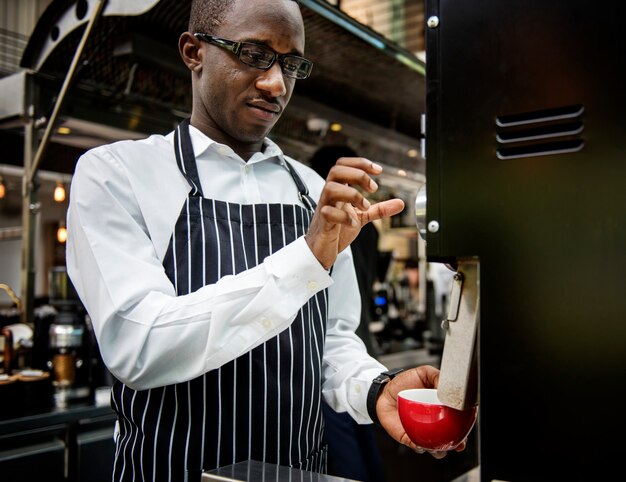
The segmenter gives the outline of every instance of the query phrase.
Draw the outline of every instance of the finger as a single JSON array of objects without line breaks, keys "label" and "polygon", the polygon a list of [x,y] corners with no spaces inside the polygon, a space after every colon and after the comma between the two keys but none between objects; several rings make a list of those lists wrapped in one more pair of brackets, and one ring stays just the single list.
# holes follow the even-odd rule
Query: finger
[{"label": "finger", "polygon": [[[327,205],[322,207],[320,211],[325,221],[332,225],[337,225],[337,224],[355,227],[361,227],[361,222],[354,211],[331,206]],[[348,204],[343,206],[349,206]]]},{"label": "finger", "polygon": [[427,451],[431,454],[430,455],[437,459],[442,459],[447,456],[447,452],[445,451]]},{"label": "finger", "polygon": [[333,205],[337,207],[341,207],[342,203],[347,203],[367,211],[371,207],[371,203],[356,189],[348,185],[335,182],[327,182],[320,197],[319,202],[320,206]]},{"label": "finger", "polygon": [[366,221],[367,222],[390,217],[403,211],[405,205],[403,200],[399,199],[389,199],[391,200],[382,201],[371,206],[363,215]]},{"label": "finger", "polygon": [[[401,433],[396,439],[402,444],[408,447],[418,454],[423,454],[427,450],[413,443],[405,432],[401,432]],[[394,432],[388,432],[393,436],[394,436]]]},{"label": "finger", "polygon": [[353,186],[358,186],[367,192],[372,193],[378,191],[378,185],[370,176],[370,172],[376,172],[376,170],[370,168],[371,164],[368,160],[367,166],[358,167],[336,164],[329,172],[327,178],[327,182],[336,182],[342,184],[347,184]]},{"label": "finger", "polygon": [[338,159],[335,165],[338,166],[347,166],[362,170],[372,175],[377,175],[383,171],[383,167],[373,162],[368,159],[361,157],[343,157]]},{"label": "finger", "polygon": [[466,446],[466,441],[463,441],[454,449],[455,451],[460,452],[464,450],[465,450]]},{"label": "finger", "polygon": [[411,442],[408,446],[413,449],[416,453],[421,454],[427,452],[433,457],[437,459],[442,459],[447,456],[447,451],[442,451],[425,449],[425,448],[418,446]]}]

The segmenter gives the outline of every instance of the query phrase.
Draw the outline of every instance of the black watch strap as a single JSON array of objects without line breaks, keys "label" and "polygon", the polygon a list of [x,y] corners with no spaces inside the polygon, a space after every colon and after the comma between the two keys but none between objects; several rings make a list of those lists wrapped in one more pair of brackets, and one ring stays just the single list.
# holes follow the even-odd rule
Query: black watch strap
[{"label": "black watch strap", "polygon": [[369,416],[375,424],[380,425],[380,423],[376,411],[376,403],[379,395],[385,384],[386,384],[405,369],[398,368],[397,369],[389,370],[383,372],[376,377],[373,381],[368,392],[366,404]]}]

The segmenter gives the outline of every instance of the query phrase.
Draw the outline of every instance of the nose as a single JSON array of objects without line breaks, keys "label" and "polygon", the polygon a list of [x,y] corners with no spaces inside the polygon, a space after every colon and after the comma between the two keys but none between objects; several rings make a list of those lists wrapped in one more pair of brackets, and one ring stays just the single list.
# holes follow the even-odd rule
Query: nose
[{"label": "nose", "polygon": [[279,97],[287,94],[287,89],[281,67],[277,60],[268,70],[262,72],[257,78],[256,87],[259,89],[269,93],[273,97]]}]

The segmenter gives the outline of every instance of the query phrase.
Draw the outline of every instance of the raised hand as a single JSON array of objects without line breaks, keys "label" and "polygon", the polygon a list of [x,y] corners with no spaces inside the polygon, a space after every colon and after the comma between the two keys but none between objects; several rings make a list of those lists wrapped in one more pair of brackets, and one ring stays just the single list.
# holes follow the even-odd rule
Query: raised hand
[{"label": "raised hand", "polygon": [[390,217],[399,213],[404,209],[404,202],[400,199],[390,199],[372,205],[363,195],[357,186],[367,193],[373,193],[378,190],[378,186],[371,176],[382,173],[382,167],[364,158],[356,157],[339,158],[329,172],[310,226],[305,238],[314,255],[326,269],[331,267],[339,253],[355,239],[364,225],[374,220]]}]

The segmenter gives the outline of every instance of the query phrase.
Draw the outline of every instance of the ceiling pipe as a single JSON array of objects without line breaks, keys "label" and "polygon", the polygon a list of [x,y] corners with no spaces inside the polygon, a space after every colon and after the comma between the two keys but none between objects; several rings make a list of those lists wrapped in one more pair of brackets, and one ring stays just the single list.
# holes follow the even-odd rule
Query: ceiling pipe
[{"label": "ceiling pipe", "polygon": [[30,169],[28,173],[27,183],[32,184],[35,175],[49,141],[53,129],[60,110],[76,72],[77,67],[93,27],[100,16],[108,0],[99,0],[94,9],[75,53],[73,59],[66,76],[50,117],[47,122],[46,128],[41,141],[36,152]]},{"label": "ceiling pipe", "polygon": [[[34,300],[35,266],[34,240],[36,232],[37,217],[39,213],[41,204],[38,199],[38,186],[35,179],[38,168],[48,143],[59,112],[73,79],[85,46],[95,23],[100,16],[108,0],[99,0],[93,10],[76,51],[49,119],[41,141],[37,143],[36,130],[39,122],[31,118],[25,128],[23,193],[22,204],[22,264],[21,283],[22,309],[20,315],[22,322],[29,324],[34,323]],[[32,155],[35,145],[38,149]]]},{"label": "ceiling pipe", "polygon": [[300,3],[318,14],[324,17],[360,38],[369,44],[393,57],[413,70],[425,76],[426,72],[426,68],[425,63],[409,51],[401,48],[395,44],[392,43],[379,34],[365,26],[348,15],[340,9],[340,1],[335,7],[324,0],[300,0]]}]

